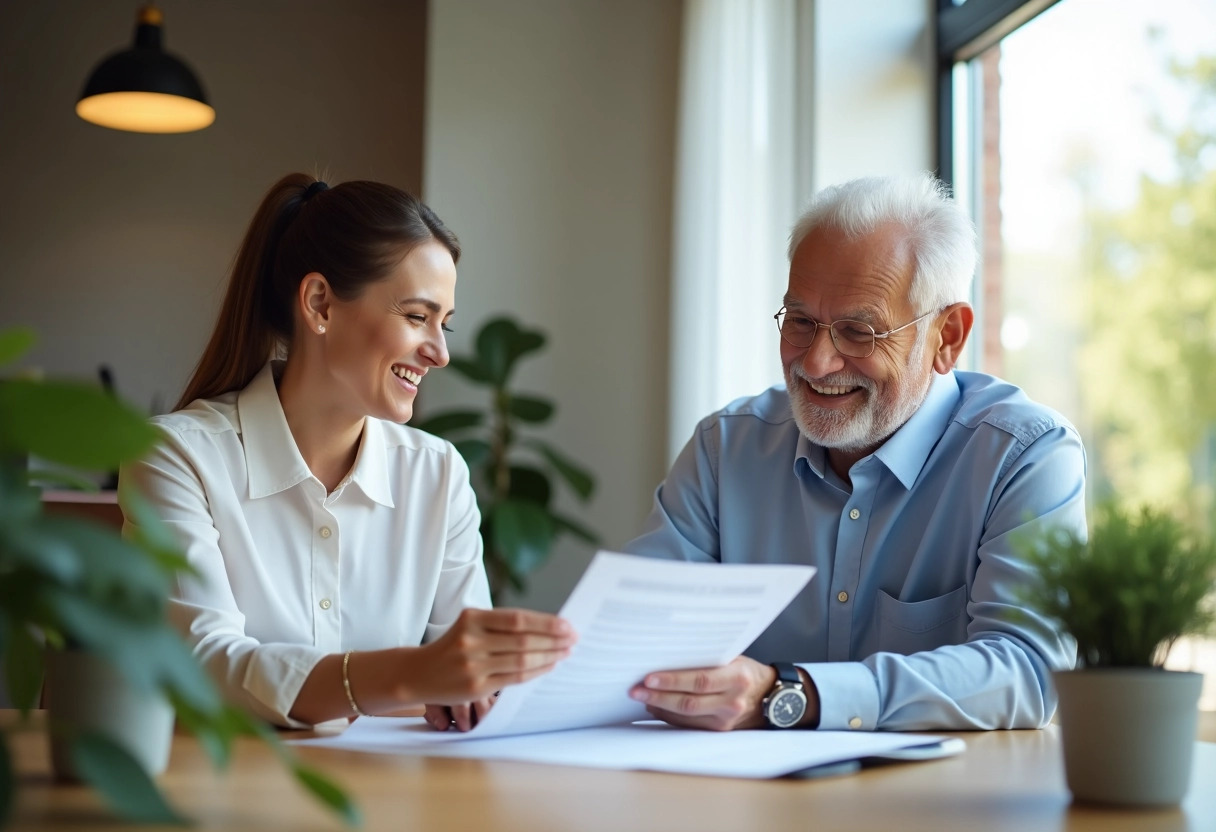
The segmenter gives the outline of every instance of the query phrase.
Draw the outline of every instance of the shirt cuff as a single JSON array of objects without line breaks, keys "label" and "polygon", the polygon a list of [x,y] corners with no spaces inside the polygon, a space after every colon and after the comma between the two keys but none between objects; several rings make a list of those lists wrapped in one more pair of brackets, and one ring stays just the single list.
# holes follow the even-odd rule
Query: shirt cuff
[{"label": "shirt cuff", "polygon": [[807,672],[815,686],[819,696],[820,713],[819,730],[876,730],[879,713],[879,699],[877,681],[874,672],[860,662],[803,663],[798,665]]},{"label": "shirt cuff", "polygon": [[243,686],[250,697],[256,702],[255,711],[263,711],[258,715],[290,728],[308,728],[312,726],[289,717],[289,713],[306,679],[326,653],[311,646],[301,645],[274,644],[258,646],[253,650],[243,678]]}]

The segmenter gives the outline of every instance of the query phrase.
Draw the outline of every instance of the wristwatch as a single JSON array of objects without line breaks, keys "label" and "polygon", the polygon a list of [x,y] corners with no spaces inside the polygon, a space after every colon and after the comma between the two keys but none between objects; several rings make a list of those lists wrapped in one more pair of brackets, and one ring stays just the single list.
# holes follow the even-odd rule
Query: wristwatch
[{"label": "wristwatch", "polygon": [[793,727],[802,719],[807,707],[807,698],[798,669],[795,665],[785,662],[778,662],[771,665],[777,672],[777,681],[772,689],[762,702],[762,713],[769,727],[781,729]]}]

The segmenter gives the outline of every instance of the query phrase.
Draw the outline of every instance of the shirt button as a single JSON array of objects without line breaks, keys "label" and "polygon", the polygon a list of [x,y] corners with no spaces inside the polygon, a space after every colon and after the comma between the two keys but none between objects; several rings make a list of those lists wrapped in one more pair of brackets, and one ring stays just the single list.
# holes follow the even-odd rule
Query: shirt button
[{"label": "shirt button", "polygon": [[838,601],[842,603],[846,603],[850,597],[846,591],[840,591],[837,596]]},{"label": "shirt button", "polygon": [[320,601],[319,605],[322,610],[329,610],[332,605],[330,599],[325,598]]},{"label": "shirt button", "polygon": [[328,526],[320,528],[319,533],[322,538],[327,539],[331,537],[332,531]]},{"label": "shirt button", "polygon": [[849,720],[848,724],[851,729],[857,729],[861,727],[863,723],[861,718],[855,716]]},{"label": "shirt button", "polygon": [[854,507],[849,513],[850,519],[857,520],[860,516],[860,511]]}]

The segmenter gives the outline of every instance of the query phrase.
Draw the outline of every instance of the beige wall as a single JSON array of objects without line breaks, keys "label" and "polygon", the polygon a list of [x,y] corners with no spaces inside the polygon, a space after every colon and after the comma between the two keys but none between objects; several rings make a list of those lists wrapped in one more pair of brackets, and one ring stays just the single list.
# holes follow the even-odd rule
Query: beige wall
[{"label": "beige wall", "polygon": [[0,326],[22,322],[36,326],[42,341],[30,362],[50,372],[95,377],[98,363],[110,364],[122,393],[140,406],[173,405],[209,334],[228,267],[244,227],[262,193],[278,177],[291,170],[319,171],[336,179],[373,178],[416,189],[421,179],[422,108],[426,6],[424,0],[348,0],[326,3],[285,0],[210,0],[204,4],[164,0],[166,46],[196,69],[217,112],[216,124],[199,133],[165,136],[124,133],[89,125],[74,115],[74,104],[92,66],[111,51],[130,45],[138,3],[125,0],[0,3]]},{"label": "beige wall", "polygon": [[[587,464],[599,477],[599,492],[583,517],[602,534],[606,547],[618,546],[636,533],[664,471],[671,198],[681,2],[668,0],[432,0],[427,96],[425,189],[426,199],[461,237],[466,251],[460,265],[453,350],[466,349],[476,324],[502,310],[549,332],[551,348],[520,367],[519,388],[555,398],[560,410],[545,436]],[[557,609],[582,571],[592,550],[566,539],[523,600],[541,609]],[[419,409],[475,398],[477,393],[448,371],[428,378]]]}]

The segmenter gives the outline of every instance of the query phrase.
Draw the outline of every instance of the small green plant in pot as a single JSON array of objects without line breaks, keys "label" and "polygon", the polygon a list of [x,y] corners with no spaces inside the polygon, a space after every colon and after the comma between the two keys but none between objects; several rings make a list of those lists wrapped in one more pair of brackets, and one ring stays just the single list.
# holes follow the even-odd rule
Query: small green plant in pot
[{"label": "small green plant in pot", "polygon": [[[134,821],[184,823],[162,796],[151,776],[166,761],[173,716],[195,735],[218,767],[226,764],[236,736],[255,736],[270,744],[304,787],[349,823],[358,824],[357,809],[337,786],[301,763],[277,739],[272,729],[226,704],[164,615],[172,576],[188,569],[171,535],[152,510],[133,495],[125,502],[136,512],[139,535],[128,541],[108,527],[81,519],[46,514],[26,463],[30,456],[81,471],[109,471],[148,452],[158,438],[143,416],[96,386],[68,381],[42,381],[0,376],[0,651],[3,655],[5,682],[11,699],[26,718],[37,702],[46,669],[53,670],[47,684],[48,720],[54,762],[60,774],[75,777],[93,786],[119,814]],[[0,828],[7,823],[17,784],[8,752],[7,733],[0,732]],[[0,368],[27,352],[34,339],[29,329],[0,330]],[[57,484],[87,484],[82,477],[62,473]]]},{"label": "small green plant in pot", "polygon": [[524,590],[526,577],[547,559],[556,536],[566,532],[594,545],[599,542],[595,533],[553,509],[553,476],[566,483],[580,500],[589,500],[596,484],[590,473],[543,440],[523,434],[523,427],[540,425],[552,419],[556,406],[545,398],[513,392],[508,386],[519,359],[542,349],[546,340],[543,333],[522,327],[509,317],[488,320],[476,334],[474,356],[452,356],[449,366],[471,383],[490,388],[489,411],[462,409],[441,412],[413,426],[451,440],[470,468],[482,518],[484,556],[493,595],[498,598],[505,587]]},{"label": "small green plant in pot", "polygon": [[1055,674],[1068,785],[1077,800],[1124,805],[1167,806],[1181,802],[1188,788],[1197,723],[1197,706],[1202,687],[1202,674],[1163,670],[1170,647],[1182,636],[1208,633],[1216,619],[1212,596],[1216,588],[1216,544],[1168,514],[1146,507],[1130,512],[1111,503],[1099,508],[1087,540],[1059,530],[1023,547],[1037,578],[1025,599],[1028,607],[1050,618],[1078,642],[1078,669]]}]

